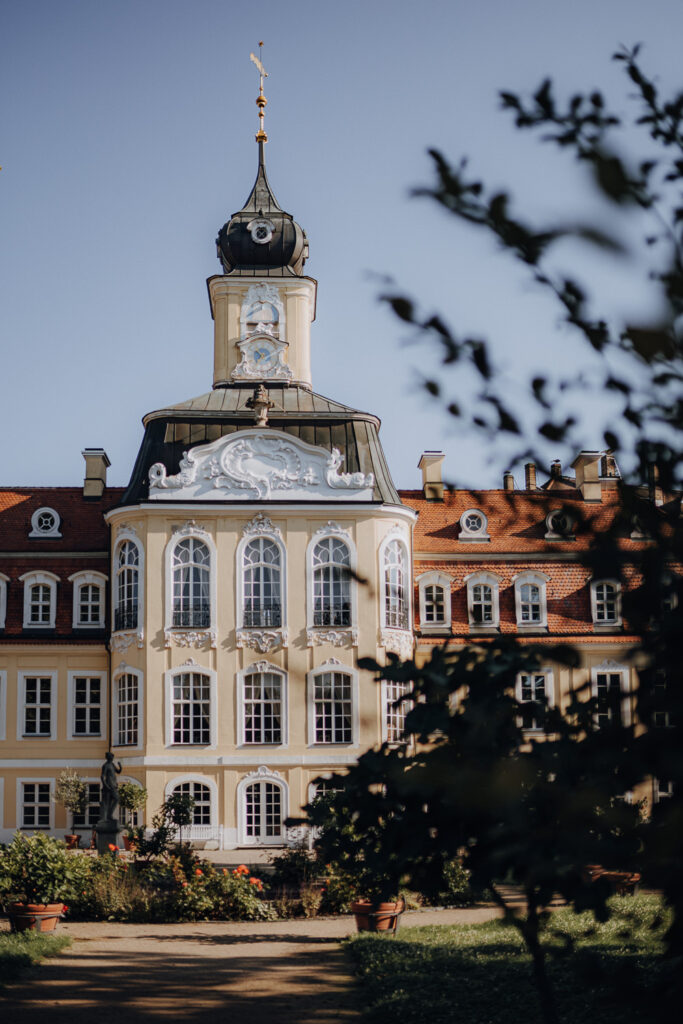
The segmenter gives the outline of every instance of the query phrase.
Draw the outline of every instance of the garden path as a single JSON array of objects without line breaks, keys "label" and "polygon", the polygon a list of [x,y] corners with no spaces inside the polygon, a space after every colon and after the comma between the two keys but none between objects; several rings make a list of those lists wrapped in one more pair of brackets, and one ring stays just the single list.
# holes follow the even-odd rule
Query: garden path
[{"label": "garden path", "polygon": [[[339,941],[354,931],[353,917],[339,917],[269,922],[208,922],[173,924],[62,923],[59,930],[71,936],[74,944],[57,958],[46,960],[29,979],[8,988],[0,1002],[0,1018],[9,1024],[71,1024],[86,1020],[93,1024],[151,1024],[167,1018],[179,1024],[205,1024],[207,1016],[237,1024],[337,1024],[357,1024],[356,988]],[[406,925],[466,923],[498,917],[496,909],[484,906],[470,909],[416,912],[404,916]]]}]

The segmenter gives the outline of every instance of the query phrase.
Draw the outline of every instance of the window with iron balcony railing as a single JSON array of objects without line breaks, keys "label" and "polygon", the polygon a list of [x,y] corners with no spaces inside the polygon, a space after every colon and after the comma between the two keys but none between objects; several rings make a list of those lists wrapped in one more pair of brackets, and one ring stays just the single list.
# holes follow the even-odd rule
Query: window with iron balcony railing
[{"label": "window with iron balcony railing", "polygon": [[174,628],[209,628],[211,624],[211,610],[209,602],[201,602],[185,608],[177,608],[173,609],[172,618],[172,624]]},{"label": "window with iron balcony railing", "polygon": [[245,628],[272,628],[281,627],[282,623],[281,604],[272,602],[274,603],[256,604],[246,603],[244,610],[243,620]]},{"label": "window with iron balcony railing", "polygon": [[326,626],[349,627],[351,624],[351,606],[347,603],[338,605],[334,605],[314,610],[314,626]]},{"label": "window with iron balcony railing", "polygon": [[137,628],[138,622],[138,607],[137,603],[128,603],[120,606],[115,610],[114,619],[114,626],[115,630],[133,629]]}]

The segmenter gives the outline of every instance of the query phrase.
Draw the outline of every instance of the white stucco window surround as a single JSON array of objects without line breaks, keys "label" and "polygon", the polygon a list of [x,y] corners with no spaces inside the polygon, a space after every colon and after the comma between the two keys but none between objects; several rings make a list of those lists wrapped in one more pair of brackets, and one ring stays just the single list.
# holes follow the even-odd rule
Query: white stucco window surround
[{"label": "white stucco window surround", "polygon": [[18,579],[24,584],[23,629],[54,629],[56,620],[58,576],[50,572],[42,571],[32,571],[23,575]]},{"label": "white stucco window surround", "polygon": [[413,702],[406,699],[400,700],[412,691],[412,684],[408,682],[397,682],[382,680],[381,685],[382,719],[382,730],[381,737],[383,742],[398,744],[406,742],[403,735],[406,716],[413,706]]},{"label": "white stucco window surround", "polygon": [[288,741],[288,708],[287,675],[282,669],[266,661],[258,661],[248,666],[237,675],[238,688],[237,723],[238,732],[237,741],[240,746],[254,746],[263,745],[285,747]]},{"label": "white stucco window surround", "polygon": [[189,630],[199,639],[208,640],[215,646],[217,610],[217,555],[215,542],[209,533],[193,522],[189,522],[175,532],[165,548],[165,628],[167,647],[171,637],[177,632],[182,635]]},{"label": "white stucco window surround", "polygon": [[41,507],[34,512],[31,517],[31,530],[29,533],[29,538],[61,538],[60,527],[61,521],[59,513],[49,507]]},{"label": "white stucco window surround", "polygon": [[411,574],[408,547],[403,531],[394,526],[388,533],[379,545],[379,578],[382,582],[382,591],[380,595],[380,622],[383,629],[389,628],[394,629],[411,630]]},{"label": "white stucco window surround", "polygon": [[555,697],[554,678],[552,669],[547,666],[538,670],[518,674],[516,679],[515,696],[521,706],[521,712],[518,718],[518,725],[524,730],[530,732],[543,732],[543,724],[540,708],[532,705],[545,705],[551,708],[555,703]]},{"label": "white stucco window surround", "polygon": [[168,799],[172,794],[179,793],[192,796],[195,801],[193,811],[193,821],[190,835],[200,839],[200,834],[195,831],[197,827],[208,826],[216,827],[219,823],[218,808],[218,786],[216,780],[210,777],[199,774],[186,774],[172,778],[166,785],[164,798]]},{"label": "white stucco window surround", "polygon": [[358,617],[357,606],[357,591],[354,578],[357,570],[357,552],[350,531],[333,521],[329,522],[315,531],[308,545],[306,554],[307,626],[309,633],[309,645],[313,644],[320,634],[330,633],[330,641],[335,642],[330,631],[351,630],[355,636],[353,642],[357,642]]},{"label": "white stucco window surround", "polygon": [[335,793],[340,792],[343,787],[338,780],[332,778],[332,773],[326,772],[317,776],[315,781],[309,782],[307,789],[307,797],[309,804],[321,797],[331,796]]},{"label": "white stucco window surround", "polygon": [[519,631],[537,631],[541,629],[547,629],[547,585],[549,578],[546,574],[536,571],[528,571],[512,576],[514,587],[516,622]]},{"label": "white stucco window surround", "polygon": [[166,747],[179,746],[191,746],[214,749],[217,741],[217,672],[197,664],[193,659],[189,659],[186,663],[165,673],[165,743]]},{"label": "white stucco window surround", "polygon": [[546,528],[545,539],[549,540],[562,541],[575,540],[574,531],[575,520],[573,514],[564,508],[557,508],[550,511],[547,515],[545,521]]},{"label": "white stucco window surround", "polygon": [[490,537],[488,533],[488,521],[486,515],[480,510],[476,508],[470,508],[463,512],[459,520],[460,529],[458,540],[461,542],[485,542],[490,541]]},{"label": "white stucco window surround", "polygon": [[55,784],[53,778],[41,777],[25,777],[17,779],[16,788],[17,827],[29,831],[54,828],[54,809],[55,805],[54,792]]},{"label": "white stucco window surround", "polygon": [[5,628],[6,621],[8,585],[10,581],[8,576],[0,572],[0,630]]},{"label": "white stucco window surround", "polygon": [[58,696],[57,685],[58,675],[57,671],[34,670],[18,671],[17,740],[55,740],[57,736],[57,718]]},{"label": "white stucco window surround", "polygon": [[[0,670],[0,741],[6,740],[6,712],[7,690],[7,674],[6,670]],[[3,820],[0,817],[0,822]]]},{"label": "white stucco window surround", "polygon": [[595,724],[597,728],[607,727],[619,715],[622,725],[629,726],[632,722],[630,671],[629,667],[618,663],[611,659],[606,660],[591,669],[591,696],[596,699]]},{"label": "white stucco window surround", "polygon": [[605,631],[609,632],[622,626],[621,607],[621,585],[617,580],[602,579],[590,581],[590,590],[591,612],[595,632]]},{"label": "white stucco window surround", "polygon": [[101,573],[92,571],[81,571],[71,575],[67,578],[73,585],[73,619],[72,624],[74,629],[102,629],[105,624],[105,600],[107,576]]},{"label": "white stucco window surround", "polygon": [[284,823],[289,811],[288,785],[279,773],[264,766],[260,767],[242,778],[238,784],[236,793],[238,828],[238,844],[242,846],[272,846],[283,845],[286,841],[286,833]]},{"label": "white stucco window surround", "polygon": [[140,749],[143,745],[144,701],[144,686],[143,673],[121,661],[114,671],[112,683],[111,705],[113,746]]},{"label": "white stucco window surround", "polygon": [[112,628],[113,632],[126,631],[137,631],[139,640],[142,636],[142,628],[144,621],[144,549],[133,527],[123,527],[118,530],[112,556]]},{"label": "white stucco window surround", "polygon": [[107,735],[106,711],[108,702],[107,693],[106,672],[87,671],[69,671],[67,678],[67,738],[71,740],[88,739],[95,737],[103,737]]},{"label": "white stucco window surround", "polygon": [[500,582],[499,577],[492,573],[485,571],[470,574],[464,578],[467,588],[467,602],[469,626],[471,632],[485,632],[499,629],[500,624],[499,605],[499,590]]},{"label": "white stucco window surround", "polygon": [[424,572],[417,577],[419,600],[420,629],[423,634],[436,633],[442,633],[446,630],[450,631],[451,623],[451,577],[443,572],[436,571]]},{"label": "white stucco window surround", "polygon": [[279,645],[287,646],[287,569],[286,550],[281,531],[266,515],[259,513],[243,527],[243,535],[236,549],[236,639],[238,647],[250,647],[265,654]]},{"label": "white stucco window surround", "polygon": [[359,678],[356,670],[340,663],[337,659],[330,659],[307,674],[307,704],[308,746],[334,745],[357,746],[359,742]]}]

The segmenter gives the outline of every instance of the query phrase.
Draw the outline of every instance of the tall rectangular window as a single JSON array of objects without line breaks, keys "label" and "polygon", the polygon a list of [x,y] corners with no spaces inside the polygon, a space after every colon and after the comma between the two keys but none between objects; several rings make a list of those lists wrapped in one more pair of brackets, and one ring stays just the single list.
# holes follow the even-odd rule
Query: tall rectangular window
[{"label": "tall rectangular window", "polygon": [[621,672],[599,672],[595,674],[594,691],[597,704],[595,720],[598,728],[604,728],[612,722],[621,721],[620,709],[621,701]]},{"label": "tall rectangular window", "polygon": [[86,783],[86,805],[84,811],[73,815],[72,823],[74,828],[93,828],[99,819],[100,799],[100,783],[94,782]]},{"label": "tall rectangular window", "polygon": [[116,743],[120,746],[138,746],[139,738],[139,685],[137,676],[128,673],[119,677],[116,683],[116,714],[117,736]]},{"label": "tall rectangular window", "polygon": [[22,805],[21,814],[22,828],[50,828],[50,816],[51,798],[49,782],[22,783]]},{"label": "tall rectangular window", "polygon": [[52,730],[52,677],[24,677],[24,736],[36,736],[50,737]]},{"label": "tall rectangular window", "polygon": [[397,704],[397,701],[411,690],[411,683],[385,681],[383,684],[384,688],[384,713],[385,717],[384,728],[386,741],[390,743],[398,743],[404,740],[404,733],[406,716],[412,705],[410,701],[404,700]]},{"label": "tall rectangular window", "polygon": [[173,743],[205,745],[210,743],[211,698],[209,677],[198,673],[183,673],[173,677],[172,690]]},{"label": "tall rectangular window", "polygon": [[314,676],[314,711],[315,723],[314,734],[316,743],[352,743],[352,677],[342,672],[325,672]]},{"label": "tall rectangular window", "polygon": [[525,730],[533,730],[537,731],[543,729],[543,710],[550,696],[549,691],[549,682],[545,673],[519,673],[517,685],[517,700],[520,706],[521,713],[518,718],[518,725]]},{"label": "tall rectangular window", "polygon": [[282,742],[282,677],[273,672],[260,672],[247,675],[244,680],[243,689],[244,744],[278,744]]},{"label": "tall rectangular window", "polygon": [[51,612],[51,588],[45,584],[35,584],[30,587],[29,604],[29,623],[33,625],[50,625],[52,617]]},{"label": "tall rectangular window", "polygon": [[75,677],[73,681],[73,736],[101,736],[102,698],[102,680],[98,677]]},{"label": "tall rectangular window", "polygon": [[102,589],[99,585],[89,584],[84,584],[79,588],[78,611],[78,624],[85,626],[99,625],[103,621],[102,606]]}]

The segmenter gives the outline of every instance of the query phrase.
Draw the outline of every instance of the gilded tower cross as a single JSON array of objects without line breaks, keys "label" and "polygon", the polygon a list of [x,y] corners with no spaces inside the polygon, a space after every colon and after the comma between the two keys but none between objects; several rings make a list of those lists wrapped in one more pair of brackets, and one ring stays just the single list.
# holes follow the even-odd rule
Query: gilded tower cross
[{"label": "gilded tower cross", "polygon": [[260,127],[256,137],[256,142],[267,142],[267,135],[264,129],[264,115],[267,102],[263,92],[263,86],[264,78],[269,76],[261,61],[263,41],[259,41],[259,56],[257,57],[254,53],[250,53],[250,59],[256,66],[259,72],[259,95],[256,102],[259,109],[259,117]]}]

